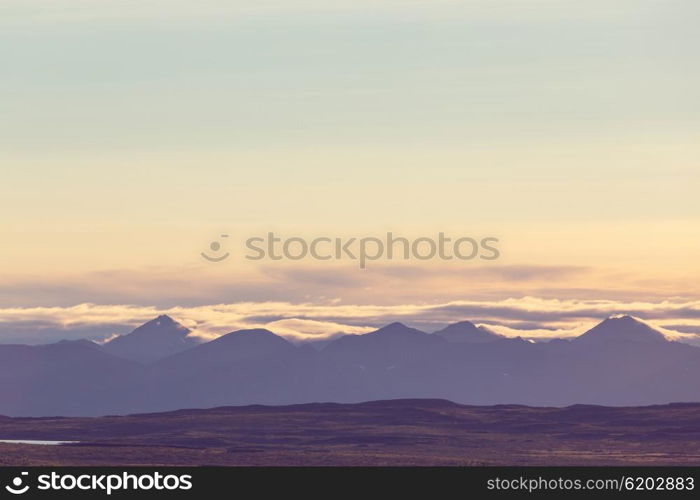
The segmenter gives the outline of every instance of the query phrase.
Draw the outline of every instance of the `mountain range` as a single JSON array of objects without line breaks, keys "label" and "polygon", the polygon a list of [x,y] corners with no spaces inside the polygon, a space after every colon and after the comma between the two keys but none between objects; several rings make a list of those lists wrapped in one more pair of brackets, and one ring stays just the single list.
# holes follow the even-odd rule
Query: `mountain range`
[{"label": "mountain range", "polygon": [[90,341],[64,341],[43,346],[0,345],[0,414],[12,416],[85,416],[252,404],[274,405],[319,402],[349,403],[383,399],[416,398],[441,398],[469,405],[518,404],[534,406],[563,406],[574,404],[625,406],[700,400],[700,348],[668,340],[661,332],[630,316],[610,317],[575,339],[533,343],[519,338],[507,338],[464,320],[430,334],[396,322],[364,335],[344,335],[318,348],[294,344],[266,329],[239,330],[204,343],[191,336],[189,330],[168,316],[160,316],[129,333],[99,345]]}]

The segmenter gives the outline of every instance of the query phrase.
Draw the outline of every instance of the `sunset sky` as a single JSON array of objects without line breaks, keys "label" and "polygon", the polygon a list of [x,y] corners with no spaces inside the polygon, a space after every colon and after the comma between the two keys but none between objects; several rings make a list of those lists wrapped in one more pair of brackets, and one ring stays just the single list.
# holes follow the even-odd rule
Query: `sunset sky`
[{"label": "sunset sky", "polygon": [[[609,314],[629,312],[675,332],[700,334],[700,65],[699,3],[691,0],[472,0],[361,0],[153,1],[3,0],[0,4],[0,159],[0,342],[35,342],[120,333],[161,312],[168,312],[208,336],[251,325],[268,327],[296,338],[340,332],[361,333],[396,318],[427,329],[464,318],[492,325],[513,336],[527,330],[532,337],[571,336]],[[410,238],[438,235],[498,237],[502,257],[495,262],[379,261],[361,271],[355,262],[250,262],[241,257],[244,239],[272,231],[284,236],[382,237],[388,230]],[[199,255],[224,232],[233,256],[218,265],[204,261]]]}]

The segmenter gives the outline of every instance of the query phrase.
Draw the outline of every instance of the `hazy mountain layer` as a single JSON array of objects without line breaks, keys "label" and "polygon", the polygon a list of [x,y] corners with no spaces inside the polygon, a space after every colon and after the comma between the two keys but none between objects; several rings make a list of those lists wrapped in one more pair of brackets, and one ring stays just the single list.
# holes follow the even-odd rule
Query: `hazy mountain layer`
[{"label": "hazy mountain layer", "polygon": [[630,317],[609,318],[573,341],[559,340],[543,343],[503,338],[463,322],[431,335],[395,322],[365,335],[346,335],[332,341],[319,351],[309,346],[297,346],[264,329],[233,332],[205,344],[182,346],[187,333],[168,317],[160,317],[122,338],[133,352],[141,351],[142,359],[156,359],[174,346],[180,351],[151,363],[139,363],[115,355],[114,345],[99,346],[86,341],[66,342],[42,346],[0,345],[0,415],[94,415],[230,405],[263,404],[272,405],[317,402],[357,402],[382,399],[411,398],[440,398],[467,404],[520,404],[536,406],[564,406],[578,403],[623,406],[700,400],[700,348],[666,340],[661,333]]}]

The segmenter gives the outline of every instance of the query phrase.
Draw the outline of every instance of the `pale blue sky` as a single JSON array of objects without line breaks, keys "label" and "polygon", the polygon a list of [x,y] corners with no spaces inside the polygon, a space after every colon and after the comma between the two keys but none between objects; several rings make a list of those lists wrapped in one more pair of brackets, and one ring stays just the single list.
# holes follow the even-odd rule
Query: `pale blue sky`
[{"label": "pale blue sky", "polygon": [[700,125],[700,36],[697,27],[700,3],[688,0],[587,1],[521,0],[432,1],[353,0],[167,1],[6,0],[0,3],[0,148],[3,181],[0,185],[1,275],[163,267],[171,269],[195,259],[211,235],[279,230],[317,234],[376,234],[388,229],[411,232],[447,230],[496,234],[504,240],[504,263],[629,266],[667,276],[670,268],[682,277],[699,249]]},{"label": "pale blue sky", "polygon": [[193,2],[175,2],[172,12],[163,2],[121,2],[97,2],[56,1],[42,14],[47,2],[4,2],[0,10],[0,89],[5,97],[1,131],[5,153],[94,151],[189,150],[244,148],[464,146],[611,140],[688,140],[697,131],[700,40],[692,14],[698,14],[697,2],[665,1],[588,2],[522,1],[436,2],[358,2],[356,7],[321,8],[317,2],[267,3],[267,9],[243,8],[252,2],[204,2],[200,12]]}]

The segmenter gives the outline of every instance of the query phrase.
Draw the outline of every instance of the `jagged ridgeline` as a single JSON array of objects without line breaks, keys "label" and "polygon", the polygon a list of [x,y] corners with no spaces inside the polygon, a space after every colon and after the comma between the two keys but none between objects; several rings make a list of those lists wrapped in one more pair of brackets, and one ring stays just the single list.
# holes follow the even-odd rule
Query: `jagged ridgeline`
[{"label": "jagged ridgeline", "polygon": [[190,335],[189,330],[169,317],[162,315],[129,333],[101,345],[88,341],[65,341],[42,346],[0,345],[0,414],[12,416],[83,415],[120,414],[232,405],[263,404],[274,405],[315,402],[351,402],[405,398],[439,398],[467,404],[522,404],[536,406],[562,406],[574,404],[643,405],[700,400],[700,348],[667,340],[663,334],[632,316],[610,317],[578,338],[535,343],[518,338],[506,338],[466,320],[430,334],[395,322],[368,334],[340,336],[319,348],[293,344],[265,328],[231,332],[205,344]]}]

